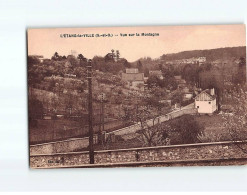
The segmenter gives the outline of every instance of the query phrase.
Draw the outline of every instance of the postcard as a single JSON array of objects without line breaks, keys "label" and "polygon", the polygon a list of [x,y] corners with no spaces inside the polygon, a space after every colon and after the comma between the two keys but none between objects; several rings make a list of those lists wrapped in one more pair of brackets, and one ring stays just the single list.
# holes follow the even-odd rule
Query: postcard
[{"label": "postcard", "polygon": [[247,96],[246,73],[246,34],[245,25],[241,24],[228,25],[159,26],[73,28],[55,28],[27,29],[28,54],[27,58],[28,84],[29,155],[31,168],[76,168],[111,167],[142,167],[247,165]]}]

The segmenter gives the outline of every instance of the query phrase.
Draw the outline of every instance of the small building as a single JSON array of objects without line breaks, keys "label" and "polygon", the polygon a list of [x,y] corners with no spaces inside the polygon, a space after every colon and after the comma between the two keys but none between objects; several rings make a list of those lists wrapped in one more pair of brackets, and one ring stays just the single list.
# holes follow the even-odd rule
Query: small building
[{"label": "small building", "polygon": [[127,68],[126,71],[127,74],[138,73],[139,73],[138,69],[136,68]]},{"label": "small building", "polygon": [[138,69],[126,69],[126,73],[122,73],[122,80],[126,82],[127,82],[127,87],[131,89],[144,91],[144,73],[138,73]]},{"label": "small building", "polygon": [[76,75],[74,74],[65,74],[64,77],[67,78],[76,78]]},{"label": "small building", "polygon": [[43,118],[45,120],[51,120],[53,118],[49,115],[44,115]]},{"label": "small building", "polygon": [[160,100],[159,103],[166,104],[169,106],[172,106],[172,101],[170,100]]},{"label": "small building", "polygon": [[166,61],[166,64],[198,64],[200,65],[206,62],[206,57],[191,57],[193,58],[184,59],[176,60]]},{"label": "small building", "polygon": [[182,76],[180,75],[176,76],[174,76],[175,79],[178,84],[186,84],[186,82],[183,78],[182,80]]},{"label": "small building", "polygon": [[185,93],[184,94],[184,98],[185,100],[189,100],[192,99],[193,95],[193,93],[189,92]]},{"label": "small building", "polygon": [[214,87],[213,89],[207,89],[198,94],[195,98],[195,108],[197,108],[198,112],[198,113],[205,114],[210,114],[214,113],[217,109],[217,105],[215,93]]},{"label": "small building", "polygon": [[144,82],[147,83],[148,77],[144,77]]},{"label": "small building", "polygon": [[181,75],[177,75],[179,76],[174,76],[175,79],[177,83],[179,88],[184,88],[186,85],[186,81],[183,79],[182,79]]},{"label": "small building", "polygon": [[164,78],[162,72],[163,71],[157,70],[152,70],[154,71],[149,71],[149,76],[156,76],[160,79],[163,80]]}]

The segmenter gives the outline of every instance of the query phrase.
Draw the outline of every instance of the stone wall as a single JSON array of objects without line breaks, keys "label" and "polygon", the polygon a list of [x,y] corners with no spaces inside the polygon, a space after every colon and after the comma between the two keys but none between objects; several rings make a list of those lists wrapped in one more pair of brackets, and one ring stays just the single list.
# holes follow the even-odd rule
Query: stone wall
[{"label": "stone wall", "polygon": [[65,140],[66,141],[51,142],[43,144],[39,144],[33,145],[30,146],[30,153],[31,155],[36,154],[48,154],[61,153],[73,151],[85,148],[89,145],[89,141],[88,137],[84,137],[86,138],[77,138]]},{"label": "stone wall", "polygon": [[[213,161],[239,159],[237,158],[246,159],[246,165],[247,163],[247,153],[243,152],[239,147],[240,146],[247,149],[247,141],[238,143],[238,145],[234,142],[222,142],[194,144],[179,145],[173,146],[168,146],[152,147],[142,148],[122,149],[118,150],[96,151],[95,154],[95,164],[99,165],[116,164],[116,166],[120,164],[137,163],[164,162],[175,163],[183,161],[202,161],[209,160]],[[55,167],[88,166],[89,164],[89,156],[88,152],[73,152],[69,153],[63,153],[40,155],[30,155],[30,166],[33,168],[50,168]]]},{"label": "stone wall", "polygon": [[[30,154],[47,154],[58,153],[71,152],[82,149],[88,147],[89,144],[88,137],[84,137],[86,138],[80,138],[70,139],[62,141],[52,142],[41,144],[30,145]],[[169,113],[169,114],[158,117],[155,121],[155,125],[156,124],[160,122],[164,122],[177,117],[187,114],[195,114],[197,110],[193,109],[183,109],[185,110],[180,110]],[[136,124],[107,133],[107,136],[111,134],[120,135],[132,134],[136,132],[141,129],[141,128],[140,124]],[[154,122],[152,120],[148,120],[147,122],[150,127],[153,123]]]},{"label": "stone wall", "polygon": [[[54,142],[54,140],[65,140],[73,138],[84,137],[88,135],[88,127],[87,125],[81,128],[77,128],[69,129],[61,131],[62,130],[59,131],[55,130],[55,132],[46,132],[44,131],[41,135],[39,131],[30,133],[29,140],[29,142],[35,145],[43,143]],[[110,121],[105,122],[104,127],[104,128],[106,131],[110,131],[118,129],[120,129],[124,126],[124,122],[115,119]],[[95,133],[99,132],[100,125],[96,124],[93,127]],[[58,119],[57,122],[60,120],[62,120],[63,119]],[[41,121],[40,121],[41,123],[43,122]]]}]

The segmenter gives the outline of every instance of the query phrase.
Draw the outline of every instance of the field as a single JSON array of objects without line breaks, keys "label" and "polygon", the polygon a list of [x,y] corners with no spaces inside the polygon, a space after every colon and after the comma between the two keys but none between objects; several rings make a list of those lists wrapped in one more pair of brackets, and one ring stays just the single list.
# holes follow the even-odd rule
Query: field
[{"label": "field", "polygon": [[201,142],[210,142],[227,141],[231,141],[231,137],[229,133],[224,127],[223,125],[224,121],[221,116],[222,115],[216,114],[215,114],[211,116],[206,115],[196,116],[196,121],[199,121],[197,122],[205,127],[203,136],[199,138]]}]

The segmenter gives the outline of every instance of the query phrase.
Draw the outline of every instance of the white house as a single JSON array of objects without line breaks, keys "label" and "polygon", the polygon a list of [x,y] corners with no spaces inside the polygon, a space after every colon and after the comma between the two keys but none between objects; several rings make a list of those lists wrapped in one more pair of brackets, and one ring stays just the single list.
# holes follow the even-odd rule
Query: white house
[{"label": "white house", "polygon": [[198,94],[195,99],[195,108],[199,109],[198,110],[198,113],[206,114],[210,114],[214,113],[217,109],[217,105],[215,93],[214,88],[212,89],[207,89]]}]

